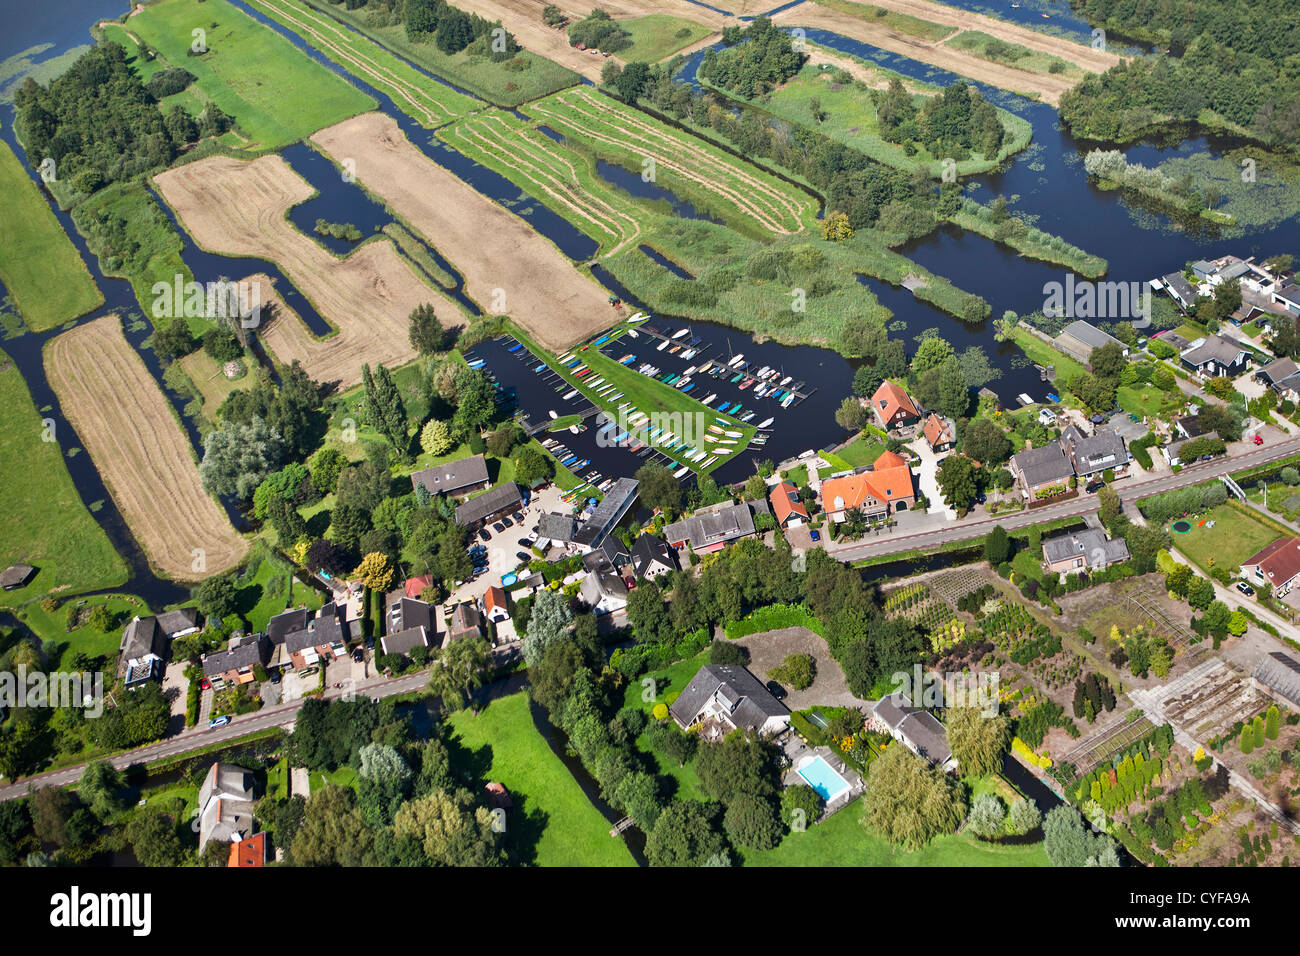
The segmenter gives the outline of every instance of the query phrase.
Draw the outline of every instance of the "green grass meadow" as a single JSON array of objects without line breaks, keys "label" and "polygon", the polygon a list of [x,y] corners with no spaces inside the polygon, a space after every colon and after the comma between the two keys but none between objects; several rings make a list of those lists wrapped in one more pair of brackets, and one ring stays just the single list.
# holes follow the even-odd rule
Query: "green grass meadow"
[{"label": "green grass meadow", "polygon": [[14,305],[30,329],[37,331],[48,330],[87,313],[103,303],[104,299],[76,248],[63,230],[38,188],[7,144],[0,143],[0,193],[6,197],[5,215],[0,218],[0,278]]},{"label": "green grass meadow", "polygon": [[517,853],[523,843],[532,857],[521,862],[539,866],[632,866],[636,864],[622,839],[609,836],[610,825],[586,797],[577,781],[553,752],[532,719],[526,691],[493,701],[475,717],[470,711],[459,711],[448,720],[461,745],[475,752],[486,749],[491,758],[486,778],[504,784],[515,804],[509,814],[508,840]]}]

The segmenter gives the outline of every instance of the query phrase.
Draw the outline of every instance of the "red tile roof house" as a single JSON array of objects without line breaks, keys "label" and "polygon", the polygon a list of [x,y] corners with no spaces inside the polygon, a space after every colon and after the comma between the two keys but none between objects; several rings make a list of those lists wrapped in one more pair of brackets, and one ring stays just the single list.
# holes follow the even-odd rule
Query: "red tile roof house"
[{"label": "red tile roof house", "polygon": [[509,619],[510,615],[507,594],[501,586],[490,586],[483,596],[483,604],[486,618],[494,623]]},{"label": "red tile roof house", "polygon": [[772,489],[769,496],[772,506],[773,513],[779,527],[784,527],[796,526],[809,520],[808,511],[800,499],[796,486],[788,482],[782,482]]},{"label": "red tile roof house", "polygon": [[914,507],[916,498],[911,470],[906,461],[899,455],[886,451],[881,454],[870,470],[843,477],[824,480],[821,486],[821,508],[833,522],[843,521],[847,510],[857,508],[867,518],[880,517]]},{"label": "red tile roof house", "polygon": [[915,403],[904,389],[887,380],[880,385],[872,397],[870,406],[880,426],[888,431],[914,426],[920,422],[920,413]]},{"label": "red tile roof house", "polygon": [[924,436],[931,449],[935,452],[945,451],[951,449],[955,443],[954,431],[951,424],[936,413],[931,413],[926,420],[923,429]]},{"label": "red tile roof house", "polygon": [[1241,566],[1241,577],[1259,584],[1267,583],[1271,585],[1274,595],[1280,597],[1288,593],[1300,580],[1300,540],[1295,537],[1286,537],[1274,542],[1243,562]]},{"label": "red tile roof house", "polygon": [[238,868],[261,867],[266,866],[267,856],[267,836],[265,832],[261,832],[239,840],[231,844],[228,868]]}]

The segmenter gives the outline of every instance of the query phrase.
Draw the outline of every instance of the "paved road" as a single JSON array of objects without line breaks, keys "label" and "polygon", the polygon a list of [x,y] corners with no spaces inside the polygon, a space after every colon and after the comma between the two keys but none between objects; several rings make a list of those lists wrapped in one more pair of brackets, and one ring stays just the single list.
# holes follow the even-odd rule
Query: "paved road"
[{"label": "paved road", "polygon": [[[909,534],[886,534],[829,552],[836,558],[846,562],[888,555],[982,537],[997,524],[1011,530],[1072,517],[1079,517],[1097,511],[1097,496],[1081,493],[1078,498],[1037,509],[973,521],[955,521],[939,529]],[[1132,502],[1140,498],[1205,481],[1300,453],[1300,439],[1289,439],[1242,454],[1229,456],[1183,468],[1179,473],[1170,473],[1138,482],[1123,481],[1115,486],[1123,501]]]},{"label": "paved road", "polygon": [[[286,726],[294,721],[304,700],[299,699],[290,703],[262,709],[256,713],[235,717],[228,725],[210,730],[203,724],[161,741],[110,758],[113,765],[121,770],[131,764],[154,762],[237,739],[258,731]],[[328,699],[342,698],[347,693],[380,698],[422,690],[427,685],[428,673],[423,671],[391,680],[380,677],[356,684],[352,689],[327,689],[324,696]],[[18,799],[26,795],[29,787],[52,785],[67,786],[78,782],[85,764],[74,766],[37,775],[0,787],[0,800]]]}]

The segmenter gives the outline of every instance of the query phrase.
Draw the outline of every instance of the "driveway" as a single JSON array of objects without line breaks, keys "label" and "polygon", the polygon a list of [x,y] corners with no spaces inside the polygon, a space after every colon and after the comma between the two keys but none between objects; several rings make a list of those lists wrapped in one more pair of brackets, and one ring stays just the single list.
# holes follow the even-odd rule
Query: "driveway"
[{"label": "driveway", "polygon": [[923,436],[915,439],[906,446],[919,457],[920,461],[916,468],[919,487],[929,503],[928,512],[932,514],[941,514],[949,520],[956,520],[957,516],[956,510],[945,504],[937,479],[937,471],[940,463],[949,453],[935,453]]},{"label": "driveway", "polygon": [[474,534],[472,544],[483,544],[487,550],[487,570],[452,593],[447,605],[479,600],[491,586],[500,585],[502,576],[518,570],[522,562],[515,556],[518,551],[531,555],[531,550],[517,542],[529,533],[543,512],[568,514],[573,507],[559,500],[562,492],[553,485],[534,494],[528,505],[519,509],[524,517],[522,523],[516,522],[502,532],[488,529],[493,538],[485,543]]}]

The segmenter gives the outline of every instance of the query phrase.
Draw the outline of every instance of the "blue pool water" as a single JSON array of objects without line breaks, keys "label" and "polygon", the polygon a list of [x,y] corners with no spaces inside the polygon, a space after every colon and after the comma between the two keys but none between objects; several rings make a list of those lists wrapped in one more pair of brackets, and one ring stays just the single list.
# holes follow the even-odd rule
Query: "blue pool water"
[{"label": "blue pool water", "polygon": [[849,788],[849,784],[822,757],[818,756],[797,771],[800,776],[825,800],[829,802]]}]

